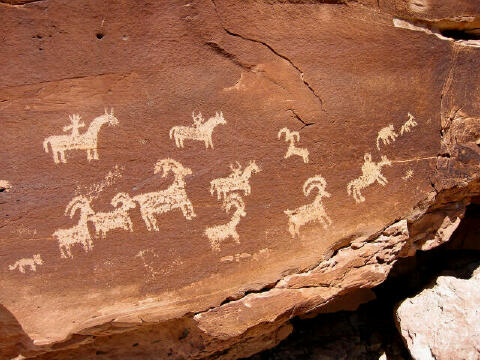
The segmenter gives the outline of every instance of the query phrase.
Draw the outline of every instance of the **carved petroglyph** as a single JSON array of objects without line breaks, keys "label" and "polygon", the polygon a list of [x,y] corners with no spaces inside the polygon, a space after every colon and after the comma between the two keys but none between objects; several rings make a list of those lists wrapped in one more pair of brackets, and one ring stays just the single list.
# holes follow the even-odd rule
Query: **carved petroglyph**
[{"label": "carved petroglyph", "polygon": [[158,275],[162,274],[154,268],[151,263],[151,261],[147,261],[147,257],[156,258],[158,258],[158,255],[152,250],[142,250],[137,253],[135,257],[139,257],[142,260],[144,267],[148,273],[151,278],[151,279],[155,279]]},{"label": "carved petroglyph", "polygon": [[409,169],[408,169],[405,174],[402,178],[405,182],[406,181],[411,178],[412,178],[414,173],[413,170]]},{"label": "carved petroglyph", "polygon": [[192,174],[192,171],[173,159],[164,159],[157,162],[154,169],[155,175],[162,170],[162,177],[166,177],[169,172],[173,172],[174,178],[173,183],[166,189],[158,192],[154,192],[137,195],[131,198],[139,204],[142,217],[147,227],[148,231],[159,231],[155,214],[161,214],[179,208],[182,212],[185,218],[189,220],[196,216],[191,201],[189,200],[185,190],[185,177]]},{"label": "carved petroglyph", "polygon": [[221,243],[230,237],[238,244],[240,244],[239,235],[236,228],[240,221],[241,217],[245,217],[246,215],[244,202],[240,195],[236,193],[232,193],[225,197],[222,207],[228,214],[233,206],[235,209],[231,219],[228,223],[207,228],[204,233],[209,238],[211,247],[215,251],[219,251]]},{"label": "carved petroglyph", "polygon": [[386,127],[382,128],[378,133],[378,135],[376,141],[376,145],[378,150],[380,150],[380,140],[382,141],[384,145],[387,145],[395,141],[398,136],[398,134],[396,134],[394,130],[394,126],[391,124]]},{"label": "carved petroglyph", "polygon": [[237,168],[230,164],[230,168],[232,172],[228,177],[215,179],[210,182],[210,193],[213,195],[216,191],[217,195],[217,199],[225,198],[228,193],[236,191],[243,191],[245,196],[249,195],[251,192],[251,187],[249,183],[249,180],[252,174],[260,172],[261,170],[255,162],[256,161],[250,161],[249,163],[242,172],[242,167],[237,161]]},{"label": "carved petroglyph", "polygon": [[71,247],[76,244],[80,244],[86,252],[87,252],[93,248],[93,242],[90,236],[87,223],[90,216],[95,215],[90,205],[90,201],[84,196],[78,196],[73,198],[67,206],[65,211],[65,215],[69,215],[72,219],[78,209],[80,212],[80,216],[78,224],[68,229],[58,229],[52,235],[57,238],[59,244],[59,248],[62,258],[66,258],[68,257],[73,258],[71,251]]},{"label": "carved petroglyph", "polygon": [[296,155],[302,157],[304,163],[308,163],[309,152],[307,148],[297,148],[294,143],[300,141],[300,134],[296,131],[291,131],[287,128],[282,128],[278,133],[278,139],[281,139],[282,135],[285,134],[285,141],[290,143],[289,144],[287,151],[284,157],[286,159],[292,156],[292,155]]},{"label": "carved petroglyph", "polygon": [[6,180],[0,180],[0,192],[4,192],[2,191],[8,192],[12,187],[10,183]]},{"label": "carved petroglyph", "polygon": [[361,194],[360,190],[367,187],[371,185],[377,181],[380,185],[385,186],[388,182],[386,178],[382,174],[380,169],[384,166],[391,166],[391,162],[386,156],[382,156],[380,162],[374,164],[370,153],[366,153],[364,156],[364,163],[361,168],[362,172],[361,176],[349,182],[347,186],[347,193],[353,197],[357,203],[365,201],[365,198]]},{"label": "carved petroglyph", "polygon": [[220,257],[220,262],[225,263],[238,262],[236,263],[246,260],[251,260],[258,261],[263,260],[269,257],[271,252],[271,250],[267,248],[263,249],[262,249],[257,252],[253,254],[245,253],[239,253],[232,255],[225,256],[221,258]]},{"label": "carved petroglyph", "polygon": [[85,150],[87,153],[87,157],[88,161],[99,159],[97,148],[97,140],[99,131],[104,124],[108,124],[114,126],[119,124],[118,120],[113,114],[113,108],[109,114],[105,109],[105,113],[94,119],[90,124],[87,130],[82,134],[79,133],[79,128],[84,127],[84,123],[80,121],[81,117],[77,114],[69,116],[71,124],[63,128],[64,133],[71,130],[71,133],[67,135],[55,135],[45,138],[43,145],[44,151],[48,153],[50,144],[55,164],[61,163],[67,163],[65,153],[68,150]]},{"label": "carved petroglyph", "polygon": [[408,119],[402,126],[400,131],[400,135],[402,135],[406,133],[411,131],[413,127],[415,127],[419,124],[415,121],[415,117],[410,113],[408,113]]},{"label": "carved petroglyph", "polygon": [[133,232],[133,224],[127,211],[136,207],[136,203],[132,199],[127,193],[121,192],[112,197],[111,205],[116,209],[110,212],[101,212],[88,216],[88,221],[90,221],[94,224],[96,235],[99,236],[104,237],[109,230],[118,229],[122,229]]},{"label": "carved petroglyph", "polygon": [[200,141],[204,141],[207,150],[209,146],[213,149],[212,133],[215,127],[220,124],[226,124],[226,121],[223,116],[223,112],[216,112],[215,116],[209,118],[206,122],[200,112],[197,116],[193,111],[192,115],[194,124],[190,127],[184,126],[175,126],[171,128],[169,133],[170,139],[174,138],[176,146],[180,148],[184,148],[184,140],[187,139]]},{"label": "carved petroglyph", "polygon": [[325,229],[332,224],[332,219],[327,215],[322,202],[322,197],[331,197],[331,194],[325,190],[327,184],[325,179],[321,175],[316,175],[306,180],[303,186],[303,192],[305,196],[309,196],[312,190],[316,188],[318,192],[313,202],[302,206],[294,210],[285,210],[284,213],[289,217],[289,231],[292,237],[298,236],[299,234],[300,227],[311,222],[320,222]]},{"label": "carved petroglyph", "polygon": [[18,269],[21,273],[25,273],[26,268],[27,266],[29,267],[31,271],[36,271],[36,266],[39,265],[43,265],[43,262],[41,258],[40,254],[36,254],[31,258],[23,258],[17,261],[12,265],[9,265],[9,270],[12,271],[18,268]]},{"label": "carved petroglyph", "polygon": [[96,198],[107,188],[111,186],[121,179],[124,168],[123,166],[115,165],[105,176],[103,180],[102,180],[97,183],[92,184],[88,186],[77,186],[75,190],[75,195],[83,195],[92,200]]}]

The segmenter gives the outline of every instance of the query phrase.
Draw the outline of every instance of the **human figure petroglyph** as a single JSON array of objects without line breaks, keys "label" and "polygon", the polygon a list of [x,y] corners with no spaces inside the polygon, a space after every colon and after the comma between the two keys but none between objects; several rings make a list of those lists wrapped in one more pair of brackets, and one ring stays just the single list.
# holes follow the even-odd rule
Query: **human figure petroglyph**
[{"label": "human figure petroglyph", "polygon": [[173,183],[165,190],[137,195],[131,198],[139,204],[142,217],[147,227],[148,231],[159,231],[155,214],[161,214],[179,208],[182,212],[185,218],[189,220],[196,216],[191,202],[188,198],[185,188],[185,177],[192,174],[192,170],[183,166],[183,165],[172,159],[162,159],[157,162],[154,169],[154,175],[162,170],[162,177],[166,177],[169,172],[173,172],[174,178]]},{"label": "human figure petroglyph", "polygon": [[364,156],[364,163],[361,168],[362,172],[361,176],[349,182],[347,186],[347,191],[348,195],[352,195],[356,202],[359,203],[365,201],[365,198],[361,194],[360,190],[369,186],[373,184],[377,181],[380,185],[384,186],[389,182],[382,174],[380,169],[384,166],[391,166],[391,162],[386,156],[382,156],[380,162],[374,164],[370,153],[366,153]]},{"label": "human figure petroglyph", "polygon": [[79,223],[68,229],[58,229],[52,235],[57,238],[59,244],[59,248],[62,258],[73,258],[71,251],[71,247],[76,244],[80,244],[86,252],[90,251],[93,247],[93,242],[90,236],[87,223],[90,216],[95,215],[90,205],[90,201],[86,197],[81,195],[73,198],[67,206],[65,211],[65,215],[69,215],[71,219],[79,209],[80,213]]},{"label": "human figure petroglyph", "polygon": [[382,141],[384,145],[387,145],[391,143],[389,142],[395,142],[395,141],[398,136],[399,135],[395,133],[393,124],[391,124],[386,127],[382,128],[379,132],[376,141],[376,145],[378,150],[380,150],[380,140]]},{"label": "human figure petroglyph", "polygon": [[193,121],[193,127],[183,126],[175,126],[170,129],[169,135],[170,139],[174,138],[176,146],[179,148],[183,148],[185,139],[204,141],[207,150],[209,146],[213,149],[214,148],[212,138],[212,134],[215,127],[220,124],[226,124],[226,121],[223,116],[223,112],[216,112],[215,116],[210,118],[205,122],[201,113],[197,115],[193,111],[192,115]]},{"label": "human figure petroglyph", "polygon": [[94,224],[96,235],[99,236],[104,237],[109,230],[117,229],[117,228],[133,232],[133,224],[127,211],[136,207],[136,204],[130,196],[126,193],[120,192],[113,197],[110,204],[116,209],[110,212],[98,212],[88,217],[88,220]]},{"label": "human figure petroglyph", "polygon": [[240,244],[239,235],[236,228],[240,221],[241,217],[245,217],[246,215],[244,202],[240,195],[236,193],[232,193],[225,197],[222,207],[228,214],[233,206],[235,209],[231,219],[228,223],[207,228],[204,233],[209,239],[212,250],[219,251],[221,243],[231,237],[235,242],[236,244]]},{"label": "human figure petroglyph", "polygon": [[230,168],[232,172],[228,177],[215,179],[210,182],[210,193],[213,195],[216,191],[217,195],[217,199],[225,198],[227,193],[235,191],[243,191],[245,197],[251,193],[251,187],[249,183],[249,180],[252,174],[260,172],[261,170],[258,166],[254,160],[249,162],[249,163],[242,172],[242,166],[237,162],[237,167],[234,167],[231,163]]},{"label": "human figure petroglyph", "polygon": [[332,221],[325,211],[322,200],[323,197],[331,197],[331,194],[325,190],[327,184],[325,179],[321,175],[316,175],[306,180],[303,186],[303,192],[305,196],[309,196],[312,190],[315,188],[319,191],[312,203],[304,205],[294,210],[285,210],[284,213],[289,217],[289,232],[293,238],[299,235],[300,227],[311,222],[320,222],[325,229],[332,224]]},{"label": "human figure petroglyph", "polygon": [[9,270],[12,271],[18,268],[18,269],[21,273],[25,273],[26,268],[27,266],[29,267],[31,271],[36,271],[36,266],[39,265],[43,265],[43,261],[40,254],[36,254],[31,258],[23,258],[17,261],[12,265],[9,265]]},{"label": "human figure petroglyph", "polygon": [[292,155],[296,155],[302,157],[304,163],[308,163],[309,152],[307,148],[298,148],[295,146],[295,142],[300,142],[300,137],[299,132],[295,131],[291,131],[287,128],[282,128],[278,133],[278,139],[281,139],[282,135],[285,134],[285,141],[290,143],[289,144],[287,151],[284,157],[286,159],[292,156]]},{"label": "human figure petroglyph", "polygon": [[62,128],[64,132],[71,130],[71,134],[65,135],[55,135],[45,138],[43,145],[44,151],[48,153],[50,144],[55,164],[61,163],[67,163],[65,153],[68,150],[86,150],[88,161],[99,159],[97,148],[97,144],[98,134],[102,126],[106,124],[113,126],[118,125],[119,121],[113,114],[113,108],[109,114],[105,108],[105,113],[95,118],[90,124],[87,130],[82,134],[79,133],[79,128],[85,126],[85,124],[80,122],[81,117],[77,114],[69,116],[71,124]]},{"label": "human figure petroglyph", "polygon": [[405,133],[410,132],[412,128],[417,126],[419,124],[415,121],[415,117],[410,113],[408,113],[408,119],[402,126],[400,131],[400,135],[402,135]]}]

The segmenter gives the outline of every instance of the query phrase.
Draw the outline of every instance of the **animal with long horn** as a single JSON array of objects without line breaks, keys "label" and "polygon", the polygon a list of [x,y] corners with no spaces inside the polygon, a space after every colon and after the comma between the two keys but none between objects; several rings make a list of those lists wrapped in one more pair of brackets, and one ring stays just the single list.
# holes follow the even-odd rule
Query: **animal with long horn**
[{"label": "animal with long horn", "polygon": [[285,134],[285,141],[290,143],[289,144],[287,151],[284,157],[286,159],[294,155],[302,157],[304,163],[309,163],[309,152],[307,148],[299,148],[295,146],[295,142],[300,142],[300,136],[299,132],[295,131],[291,131],[285,127],[280,130],[277,135],[279,140],[283,136],[281,135]]}]

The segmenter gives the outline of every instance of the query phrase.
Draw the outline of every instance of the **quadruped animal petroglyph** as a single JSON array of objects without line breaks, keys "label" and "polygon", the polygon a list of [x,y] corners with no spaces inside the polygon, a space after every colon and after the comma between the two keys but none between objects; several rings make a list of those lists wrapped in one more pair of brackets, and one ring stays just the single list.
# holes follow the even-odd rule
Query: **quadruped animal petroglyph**
[{"label": "quadruped animal petroglyph", "polygon": [[37,267],[35,266],[39,265],[43,265],[43,261],[40,254],[36,254],[31,258],[23,258],[17,261],[12,265],[9,265],[8,267],[10,271],[17,269],[22,273],[25,273],[26,268],[29,267],[31,271],[36,271]]},{"label": "quadruped animal petroglyph", "polygon": [[373,184],[377,181],[380,185],[384,186],[389,182],[382,174],[380,169],[384,166],[391,166],[391,162],[386,156],[382,156],[380,162],[376,163],[372,161],[371,153],[366,153],[364,156],[364,163],[361,168],[362,174],[361,176],[351,181],[347,185],[347,194],[353,196],[354,200],[358,203],[365,201],[365,199],[361,194],[360,190],[365,188]]},{"label": "quadruped animal petroglyph", "polygon": [[210,182],[210,193],[213,195],[216,191],[217,195],[217,199],[225,198],[228,193],[235,191],[243,191],[245,197],[251,193],[251,187],[249,181],[253,173],[257,173],[261,171],[260,167],[256,163],[254,160],[249,162],[249,164],[242,171],[242,167],[240,163],[236,162],[237,166],[230,165],[231,173],[228,177],[215,179]]},{"label": "quadruped animal petroglyph", "polygon": [[303,192],[305,196],[309,196],[312,190],[316,188],[318,192],[312,203],[301,206],[294,210],[285,210],[284,212],[288,217],[289,231],[293,239],[294,238],[299,235],[300,227],[311,222],[320,222],[325,229],[332,224],[332,221],[325,211],[322,200],[323,197],[331,197],[331,194],[326,191],[326,180],[320,175],[316,175],[306,180],[303,186]]},{"label": "quadruped animal petroglyph", "polygon": [[281,139],[282,135],[285,134],[285,141],[290,143],[289,144],[287,151],[284,157],[286,159],[294,155],[302,157],[304,164],[309,162],[308,156],[309,158],[309,152],[307,148],[297,148],[294,143],[300,141],[300,136],[299,132],[295,131],[291,131],[286,127],[281,129],[278,133],[278,139]]},{"label": "quadruped animal petroglyph", "polygon": [[204,119],[201,113],[197,115],[192,111],[193,126],[175,126],[170,129],[169,134],[170,139],[174,138],[177,148],[183,148],[185,139],[200,141],[204,142],[207,149],[210,147],[214,149],[212,138],[213,129],[218,125],[227,123],[223,116],[223,112],[216,112],[215,116],[211,117],[206,121]]},{"label": "quadruped animal petroglyph", "polygon": [[413,127],[415,127],[419,124],[415,121],[415,117],[410,113],[408,113],[408,119],[402,126],[400,131],[400,135],[402,135],[406,133],[411,131]]},{"label": "quadruped animal petroglyph", "polygon": [[148,231],[159,231],[155,214],[161,214],[179,208],[182,212],[185,218],[189,220],[196,216],[191,202],[189,199],[185,190],[185,177],[192,174],[192,170],[184,166],[180,163],[172,159],[167,158],[158,161],[155,166],[154,171],[154,175],[162,171],[162,177],[166,177],[169,172],[173,173],[174,177],[173,183],[166,189],[161,191],[142,194],[131,197],[134,201],[138,202],[141,214]]},{"label": "quadruped animal petroglyph", "polygon": [[240,221],[241,217],[245,217],[246,215],[244,202],[241,196],[237,193],[231,193],[224,198],[222,207],[228,214],[233,206],[235,210],[229,222],[225,224],[213,226],[206,229],[204,233],[209,239],[212,250],[219,251],[221,243],[231,237],[235,242],[236,244],[240,244],[240,238],[236,228]]},{"label": "quadruped animal petroglyph", "polygon": [[391,124],[379,130],[378,135],[376,141],[376,145],[378,150],[380,150],[380,140],[382,141],[384,145],[387,145],[395,141],[398,136],[399,135],[395,133],[393,124]]},{"label": "quadruped animal petroglyph", "polygon": [[81,118],[77,113],[69,116],[71,124],[63,127],[63,131],[66,132],[71,131],[71,133],[66,135],[56,135],[50,136],[44,139],[43,144],[44,151],[48,153],[50,147],[53,155],[53,159],[56,164],[67,162],[65,152],[68,150],[85,150],[87,154],[87,160],[90,161],[99,159],[97,148],[98,138],[98,134],[102,126],[106,124],[113,126],[120,124],[118,120],[113,114],[113,108],[109,114],[105,108],[105,113],[95,118],[90,124],[88,128],[84,133],[80,134],[79,129],[85,126],[85,123],[80,122]]}]

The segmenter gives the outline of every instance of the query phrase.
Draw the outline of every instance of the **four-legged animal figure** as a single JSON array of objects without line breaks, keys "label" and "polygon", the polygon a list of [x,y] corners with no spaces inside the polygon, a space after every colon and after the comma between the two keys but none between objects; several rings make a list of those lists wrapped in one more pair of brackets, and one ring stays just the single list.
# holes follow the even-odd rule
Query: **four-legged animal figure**
[{"label": "four-legged animal figure", "polygon": [[286,159],[294,155],[302,157],[304,164],[309,162],[308,156],[309,158],[309,152],[307,148],[298,148],[295,146],[295,142],[299,142],[300,138],[299,132],[295,131],[291,131],[287,128],[282,128],[278,133],[278,139],[281,139],[283,133],[285,136],[285,141],[290,143],[289,144],[287,151],[284,157]]}]

